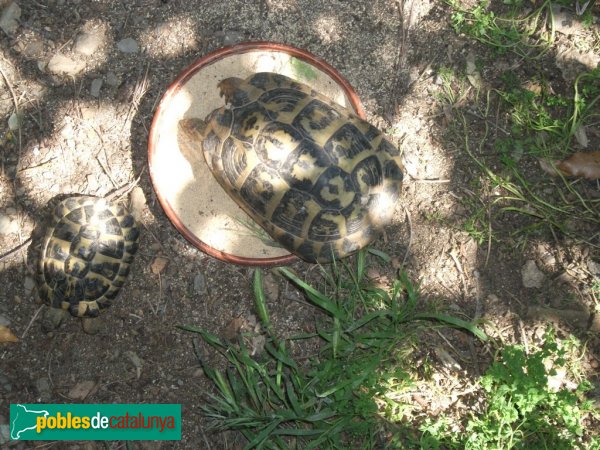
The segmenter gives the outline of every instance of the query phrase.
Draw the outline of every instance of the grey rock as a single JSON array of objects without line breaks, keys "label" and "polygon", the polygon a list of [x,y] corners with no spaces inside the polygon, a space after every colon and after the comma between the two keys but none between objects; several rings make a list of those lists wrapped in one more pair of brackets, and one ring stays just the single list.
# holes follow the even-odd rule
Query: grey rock
[{"label": "grey rock", "polygon": [[208,291],[204,274],[200,273],[197,273],[193,281],[194,287],[194,291],[199,294],[206,294]]},{"label": "grey rock", "polygon": [[13,387],[11,382],[10,380],[4,373],[0,372],[0,388],[5,392],[11,392]]},{"label": "grey rock", "polygon": [[534,260],[528,260],[523,267],[521,271],[522,276],[522,280],[524,287],[529,288],[541,288],[543,284],[545,277],[544,273],[539,270]]},{"label": "grey rock", "polygon": [[50,382],[47,377],[41,377],[35,381],[35,386],[38,393],[40,399],[43,404],[49,401],[51,397],[51,391]]},{"label": "grey rock", "polygon": [[105,39],[104,34],[101,30],[97,30],[90,32],[84,32],[79,35],[75,43],[74,51],[78,53],[86,56],[90,56],[94,54],[101,46],[104,42]]},{"label": "grey rock", "polygon": [[106,82],[109,86],[116,87],[120,84],[120,80],[117,75],[113,72],[108,72],[106,76]]},{"label": "grey rock", "polygon": [[9,319],[3,315],[0,314],[0,326],[10,326],[11,322],[10,319]]},{"label": "grey rock", "polygon": [[0,17],[0,27],[8,36],[12,36],[18,28],[19,23],[18,21],[20,17],[21,13],[21,9],[16,2],[12,2],[4,8]]},{"label": "grey rock", "polygon": [[139,50],[139,46],[137,42],[132,38],[126,38],[121,40],[117,43],[117,47],[121,52],[128,53],[137,53]]},{"label": "grey rock", "polygon": [[100,94],[100,90],[104,81],[100,78],[97,78],[92,81],[90,90],[90,94],[94,97],[98,98]]},{"label": "grey rock", "polygon": [[26,276],[24,282],[24,286],[25,294],[28,296],[32,293],[35,287],[35,282],[33,278],[29,276]]},{"label": "grey rock", "polygon": [[82,71],[85,67],[85,63],[81,61],[76,61],[68,57],[61,54],[57,54],[52,57],[48,63],[47,69],[52,73],[59,75],[68,75],[72,76],[76,75]]}]

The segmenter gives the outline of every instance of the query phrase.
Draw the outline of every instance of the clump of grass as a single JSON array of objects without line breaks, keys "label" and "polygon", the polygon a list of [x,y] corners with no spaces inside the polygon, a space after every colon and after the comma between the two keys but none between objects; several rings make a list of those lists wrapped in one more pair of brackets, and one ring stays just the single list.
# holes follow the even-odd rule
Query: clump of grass
[{"label": "clump of grass", "polygon": [[583,396],[592,386],[586,381],[579,383],[573,391],[563,387],[557,388],[548,384],[553,376],[567,367],[569,341],[558,341],[552,329],[547,329],[541,347],[528,355],[522,346],[510,345],[505,347],[481,379],[481,385],[485,394],[485,406],[483,411],[474,413],[467,419],[463,430],[451,429],[452,422],[447,416],[427,421],[423,426],[422,448],[488,449],[492,448],[515,449],[545,448],[550,449],[599,448],[600,440],[591,430],[585,431],[584,420],[590,414],[599,414]]},{"label": "clump of grass", "polygon": [[401,433],[409,440],[418,440],[416,430],[405,429],[401,421],[413,407],[399,396],[413,385],[409,357],[414,347],[415,331],[427,321],[467,330],[483,340],[488,339],[479,329],[469,322],[439,313],[418,311],[418,292],[405,275],[400,275],[388,291],[372,286],[366,277],[367,253],[363,251],[357,255],[355,267],[345,263],[334,264],[330,271],[322,269],[326,284],[320,290],[307,283],[288,268],[278,269],[279,274],[295,284],[312,304],[321,310],[323,318],[315,334],[299,336],[290,339],[320,338],[322,344],[319,352],[302,366],[291,356],[288,341],[280,339],[273,332],[262,288],[260,270],[255,271],[254,286],[257,311],[267,335],[266,353],[260,361],[252,358],[242,342],[233,345],[206,331],[192,327],[182,327],[200,334],[205,342],[220,352],[228,362],[229,368],[223,372],[212,368],[201,359],[206,374],[213,382],[217,390],[203,410],[217,430],[239,430],[247,440],[246,448],[380,448],[388,444],[390,435]]},{"label": "clump of grass", "polygon": [[[522,155],[526,154],[548,158],[561,158],[572,152],[575,135],[583,127],[595,123],[600,115],[600,111],[597,106],[600,99],[600,69],[596,69],[580,74],[573,84],[571,98],[553,92],[543,80],[535,80],[515,86],[514,81],[510,81],[505,89],[494,90],[500,97],[502,107],[510,113],[511,136],[497,141],[497,148],[502,149],[510,147],[523,149]],[[507,157],[505,164],[510,165],[511,161]]]},{"label": "clump of grass", "polygon": [[491,47],[499,54],[504,54],[510,51],[522,57],[531,58],[539,58],[548,51],[555,38],[551,1],[547,0],[533,11],[527,14],[523,14],[524,8],[522,0],[506,0],[502,3],[511,7],[511,13],[506,17],[497,16],[494,12],[489,9],[490,4],[489,0],[480,0],[476,6],[470,9],[463,8],[459,0],[447,0],[455,11],[451,16],[452,26],[457,33],[463,33]]},{"label": "clump of grass", "polygon": [[[507,91],[489,90],[479,97],[484,98],[483,105],[475,100],[475,106],[465,107],[468,100],[465,81],[448,69],[440,69],[442,83],[438,99],[445,114],[450,120],[448,129],[461,139],[463,148],[480,169],[483,176],[479,181],[479,193],[485,208],[473,202],[472,215],[465,220],[464,229],[480,242],[494,235],[493,221],[503,216],[515,214],[525,219],[513,232],[514,236],[549,231],[556,237],[567,237],[600,248],[600,200],[589,195],[586,184],[564,178],[558,172],[554,178],[542,171],[533,157],[547,157],[558,159],[573,151],[574,135],[580,127],[594,123],[600,114],[600,70],[596,69],[578,76],[573,86],[573,96],[569,99],[552,94],[544,95],[519,88],[511,88]],[[499,106],[511,112],[511,133],[492,142],[490,128],[496,123],[490,111],[493,100],[500,102]],[[525,168],[531,171],[531,162],[537,167],[535,176],[525,172]],[[490,144],[494,144],[497,154],[489,153]],[[498,159],[504,167],[492,169]],[[477,124],[477,135],[472,125]],[[513,226],[519,221],[510,220]]]}]

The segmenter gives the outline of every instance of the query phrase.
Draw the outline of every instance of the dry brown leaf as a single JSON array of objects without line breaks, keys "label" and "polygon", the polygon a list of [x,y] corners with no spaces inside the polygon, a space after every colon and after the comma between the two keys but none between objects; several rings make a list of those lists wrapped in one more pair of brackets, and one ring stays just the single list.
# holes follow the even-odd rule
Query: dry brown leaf
[{"label": "dry brown leaf", "polygon": [[568,158],[557,164],[557,168],[566,176],[582,177],[591,180],[600,179],[600,151],[596,151],[594,152],[577,152],[568,157]]},{"label": "dry brown leaf", "polygon": [[151,271],[155,274],[157,275],[162,273],[166,268],[168,264],[169,260],[163,257],[159,256],[155,257],[151,265]]},{"label": "dry brown leaf", "polygon": [[92,392],[96,387],[96,382],[89,380],[87,381],[78,382],[74,387],[73,386],[67,395],[72,399],[81,401],[86,399]]},{"label": "dry brown leaf", "polygon": [[557,162],[555,161],[551,161],[544,159],[539,158],[538,161],[542,170],[547,174],[551,176],[557,176],[558,174],[558,170],[556,167]]},{"label": "dry brown leaf", "polygon": [[244,318],[240,316],[232,319],[223,329],[222,332],[223,337],[230,341],[235,341],[239,335],[241,330],[244,326],[246,322]]},{"label": "dry brown leaf", "polygon": [[523,89],[524,89],[535,94],[535,95],[539,95],[542,93],[543,89],[542,85],[533,81],[527,81],[521,85]]},{"label": "dry brown leaf", "polygon": [[7,326],[1,325],[0,328],[0,343],[6,343],[10,342],[13,343],[18,342],[19,339],[14,335],[14,334]]}]

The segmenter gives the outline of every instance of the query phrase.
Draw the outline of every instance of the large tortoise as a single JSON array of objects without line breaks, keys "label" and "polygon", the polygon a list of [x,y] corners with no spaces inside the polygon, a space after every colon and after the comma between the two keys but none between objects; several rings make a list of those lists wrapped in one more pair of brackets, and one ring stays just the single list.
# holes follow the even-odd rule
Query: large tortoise
[{"label": "large tortoise", "polygon": [[[85,318],[96,318],[101,310],[109,306],[123,285],[128,274],[130,265],[137,250],[139,231],[132,215],[121,205],[96,197],[82,196],[68,198],[59,203],[54,210],[42,244],[37,276],[39,295],[42,300],[53,309],[49,312],[55,314],[47,321],[55,326],[59,324],[62,317],[61,311],[70,312],[73,316]],[[48,329],[53,327],[46,324]]]},{"label": "large tortoise", "polygon": [[350,111],[305,85],[282,75],[271,73],[256,73],[244,80],[237,78],[223,79],[218,86],[227,104],[211,112],[205,120],[194,118],[183,119],[179,124],[181,139],[187,141],[180,147],[203,153],[212,174],[231,197],[278,242],[291,252],[310,262],[327,262],[350,255],[375,240],[384,225],[390,222],[399,196],[403,177],[403,170],[399,150],[387,140],[379,130]]}]

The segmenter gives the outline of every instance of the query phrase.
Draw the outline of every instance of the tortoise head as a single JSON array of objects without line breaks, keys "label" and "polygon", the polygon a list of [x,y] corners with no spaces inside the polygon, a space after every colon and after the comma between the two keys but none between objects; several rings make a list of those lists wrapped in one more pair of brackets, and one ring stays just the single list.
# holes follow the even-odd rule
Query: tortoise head
[{"label": "tortoise head", "polygon": [[182,138],[201,142],[205,138],[205,134],[208,130],[207,123],[201,119],[197,118],[186,118],[179,121],[178,126],[178,134],[180,139]]},{"label": "tortoise head", "polygon": [[202,144],[209,130],[208,123],[198,118],[187,118],[179,121],[178,126],[178,142],[181,153],[188,162],[194,167],[197,162],[203,159],[203,148]]}]

